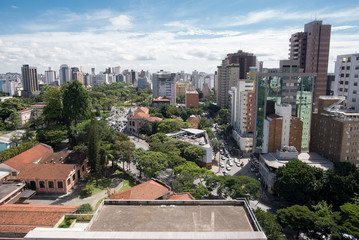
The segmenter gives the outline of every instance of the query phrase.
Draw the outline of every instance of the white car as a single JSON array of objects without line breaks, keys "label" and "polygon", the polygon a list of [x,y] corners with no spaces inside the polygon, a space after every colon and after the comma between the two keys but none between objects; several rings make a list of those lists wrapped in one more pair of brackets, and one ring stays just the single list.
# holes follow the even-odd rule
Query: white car
[{"label": "white car", "polygon": [[222,161],[220,164],[221,169],[222,168],[224,168],[224,163]]},{"label": "white car", "polygon": [[231,168],[233,166],[233,162],[232,161],[228,161],[227,163]]},{"label": "white car", "polygon": [[238,164],[237,163],[239,162],[237,158],[234,158],[233,162],[234,160],[234,163]]},{"label": "white car", "polygon": [[230,171],[231,170],[231,166],[228,166],[227,164],[226,170]]},{"label": "white car", "polygon": [[225,160],[225,156],[222,156],[221,159],[224,160]]},{"label": "white car", "polygon": [[229,172],[225,170],[221,173],[223,173],[223,175],[227,175],[228,173]]}]

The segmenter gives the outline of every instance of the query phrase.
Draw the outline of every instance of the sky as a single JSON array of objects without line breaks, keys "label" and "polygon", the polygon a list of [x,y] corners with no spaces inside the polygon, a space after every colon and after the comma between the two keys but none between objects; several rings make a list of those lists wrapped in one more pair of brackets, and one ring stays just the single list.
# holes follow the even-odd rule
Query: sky
[{"label": "sky", "polygon": [[273,68],[279,66],[279,60],[288,59],[290,34],[304,30],[304,24],[316,20],[322,20],[324,24],[332,24],[329,65],[328,72],[334,72],[334,64],[337,55],[355,53],[359,53],[359,0],[302,0],[297,2],[286,0],[234,0],[230,1],[216,0],[169,0],[165,1],[137,0],[75,0],[0,0],[0,73],[13,72],[21,72],[21,65],[26,64],[38,67],[38,73],[42,73],[50,67],[58,71],[61,64],[79,67],[87,73],[93,66],[97,73],[108,67],[121,66],[121,70],[127,69],[156,71],[163,70],[174,72],[184,71],[190,73],[195,70],[202,72],[214,73],[228,53],[233,53],[239,50],[252,53],[257,56],[257,60],[264,62],[264,67]]}]

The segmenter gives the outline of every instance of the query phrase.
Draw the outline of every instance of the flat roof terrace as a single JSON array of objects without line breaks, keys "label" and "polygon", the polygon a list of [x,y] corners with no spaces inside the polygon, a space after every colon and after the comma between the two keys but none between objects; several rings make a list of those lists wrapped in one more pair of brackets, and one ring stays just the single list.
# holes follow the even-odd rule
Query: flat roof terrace
[{"label": "flat roof terrace", "polygon": [[92,222],[87,230],[92,231],[149,232],[250,232],[255,231],[249,218],[245,206],[233,201],[210,201],[210,204],[205,201],[193,201],[190,203],[187,201],[142,201],[109,201],[105,200],[101,208],[94,217]]}]

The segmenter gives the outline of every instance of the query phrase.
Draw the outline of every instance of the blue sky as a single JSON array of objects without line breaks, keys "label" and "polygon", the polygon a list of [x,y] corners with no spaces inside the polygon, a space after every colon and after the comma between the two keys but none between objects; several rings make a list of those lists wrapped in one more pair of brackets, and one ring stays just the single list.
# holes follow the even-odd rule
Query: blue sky
[{"label": "blue sky", "polygon": [[355,0],[338,1],[330,0],[302,1],[295,5],[290,1],[283,0],[235,1],[212,0],[204,1],[199,0],[191,1],[86,1],[0,0],[0,73],[9,72],[19,72],[22,64],[37,66],[40,73],[49,67],[58,70],[61,64],[65,63],[71,66],[77,66],[88,72],[91,67],[96,67],[96,72],[103,71],[105,67],[120,65],[122,69],[149,70],[153,72],[162,69],[176,72],[183,70],[190,72],[195,70],[213,73],[227,54],[241,50],[254,53],[258,60],[264,61],[264,67],[278,67],[279,60],[288,58],[289,40],[291,34],[303,30],[304,24],[316,19],[332,25],[332,33],[329,66],[329,72],[334,72],[334,61],[338,54],[359,53],[359,2]]}]

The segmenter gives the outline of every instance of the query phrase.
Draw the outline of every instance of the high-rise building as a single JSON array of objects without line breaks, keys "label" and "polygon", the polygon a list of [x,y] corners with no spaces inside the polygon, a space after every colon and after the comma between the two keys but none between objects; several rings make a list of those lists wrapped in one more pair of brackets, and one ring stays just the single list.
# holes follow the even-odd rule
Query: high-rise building
[{"label": "high-rise building", "polygon": [[138,85],[138,75],[137,71],[133,70],[131,70],[131,76],[130,74],[131,78],[131,82],[132,86],[137,87]]},{"label": "high-rise building", "polygon": [[332,161],[349,162],[359,167],[359,148],[358,144],[359,138],[359,115],[358,111],[354,111],[345,107],[345,97],[341,96],[323,96],[319,98],[318,113],[313,113],[312,120],[311,132],[310,151],[318,153]]},{"label": "high-rise building", "polygon": [[186,89],[192,85],[188,82],[176,82],[176,97],[179,96],[185,96],[186,92]]},{"label": "high-rise building", "polygon": [[50,84],[56,81],[56,71],[51,69],[51,67],[48,67],[50,68],[46,71],[45,72],[45,79],[47,84]]},{"label": "high-rise building", "polygon": [[290,51],[289,55],[291,60],[299,60],[299,67],[305,70],[303,72],[312,73],[317,73],[317,79],[315,83],[314,92],[314,99],[313,103],[315,103],[313,110],[317,109],[318,102],[319,100],[319,96],[323,96],[326,95],[327,83],[327,76],[331,29],[331,25],[326,24],[322,24],[322,21],[316,21],[318,20],[305,24],[304,28],[304,32],[300,32],[293,34],[290,39]]},{"label": "high-rise building", "polygon": [[153,97],[154,99],[160,97],[166,98],[170,100],[170,105],[175,105],[176,103],[176,83],[175,79],[176,77],[176,73],[166,72],[162,70],[154,74],[153,72],[153,76],[152,79]]},{"label": "high-rise building", "polygon": [[60,85],[65,84],[70,81],[70,73],[68,65],[64,64],[63,63],[60,67],[59,73],[60,81]]},{"label": "high-rise building", "polygon": [[335,66],[335,73],[334,92],[333,96],[344,96],[346,100],[346,107],[354,110],[359,113],[359,85],[358,87],[359,79],[359,54],[347,54],[345,55],[341,55],[337,56],[337,60]]},{"label": "high-rise building", "polygon": [[71,67],[70,77],[70,81],[74,81],[72,80],[76,79],[77,75],[76,76],[75,72],[79,72],[80,71],[78,67]]},{"label": "high-rise building", "polygon": [[286,103],[291,105],[291,116],[299,118],[303,123],[301,147],[298,151],[308,151],[309,145],[310,128],[313,97],[313,90],[316,73],[304,73],[302,69],[299,68],[299,60],[282,60],[280,63],[280,68],[276,70],[272,69],[267,73],[257,73],[256,94],[256,115],[255,140],[254,144],[257,150],[261,150],[263,142],[263,124],[268,115],[275,114],[275,105],[277,104]]},{"label": "high-rise building", "polygon": [[235,86],[237,80],[242,79],[247,79],[247,73],[249,72],[249,68],[256,66],[256,57],[251,53],[247,53],[240,50],[236,53],[226,55],[228,56],[222,61],[222,65],[218,67],[218,73],[217,96],[218,103],[216,104],[222,108],[227,108],[229,101],[229,95],[228,91]]},{"label": "high-rise building", "polygon": [[83,72],[81,71],[76,71],[72,73],[73,79],[73,80],[77,79],[82,85],[84,85],[84,81]]},{"label": "high-rise building", "polygon": [[39,91],[39,87],[37,79],[37,68],[35,67],[31,67],[28,65],[23,65],[23,67],[21,69],[22,74],[23,90],[23,96],[28,97],[29,97],[34,93],[38,91]]},{"label": "high-rise building", "polygon": [[186,108],[198,108],[199,102],[199,95],[197,91],[193,89],[188,89],[186,90],[185,99],[185,104]]}]

